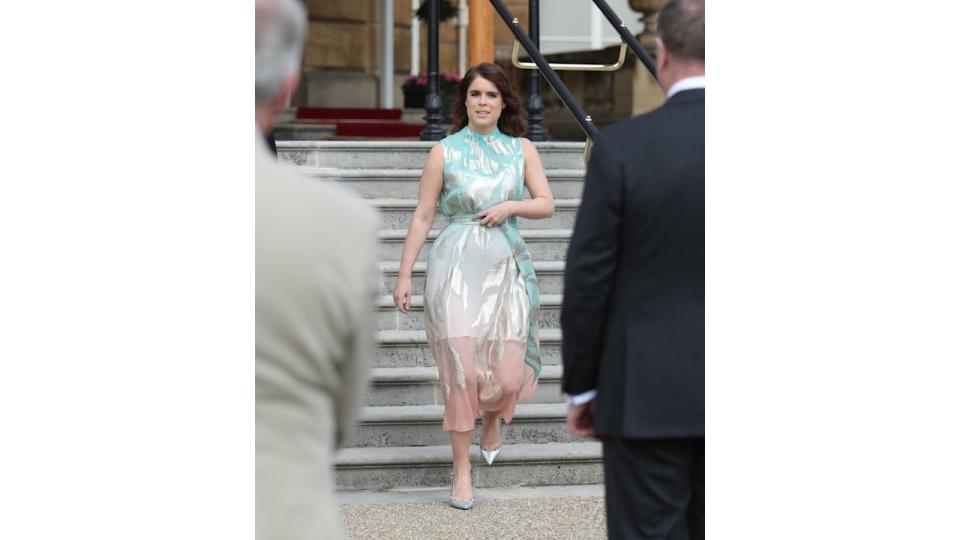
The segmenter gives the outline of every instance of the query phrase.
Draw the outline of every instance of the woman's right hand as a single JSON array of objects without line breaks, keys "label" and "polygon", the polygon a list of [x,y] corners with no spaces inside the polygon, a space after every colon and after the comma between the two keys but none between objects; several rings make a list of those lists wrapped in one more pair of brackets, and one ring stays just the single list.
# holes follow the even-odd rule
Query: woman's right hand
[{"label": "woman's right hand", "polygon": [[405,314],[409,313],[412,290],[412,282],[410,277],[404,277],[400,276],[397,279],[393,295],[395,305],[399,311]]}]

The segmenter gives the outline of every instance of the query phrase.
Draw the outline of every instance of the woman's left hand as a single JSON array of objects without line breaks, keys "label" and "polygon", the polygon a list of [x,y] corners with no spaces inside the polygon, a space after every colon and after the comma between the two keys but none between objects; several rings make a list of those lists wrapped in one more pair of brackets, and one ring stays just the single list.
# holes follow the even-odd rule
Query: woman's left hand
[{"label": "woman's left hand", "polygon": [[481,220],[481,225],[491,227],[498,226],[506,221],[513,213],[513,201],[505,201],[478,213],[474,217]]}]

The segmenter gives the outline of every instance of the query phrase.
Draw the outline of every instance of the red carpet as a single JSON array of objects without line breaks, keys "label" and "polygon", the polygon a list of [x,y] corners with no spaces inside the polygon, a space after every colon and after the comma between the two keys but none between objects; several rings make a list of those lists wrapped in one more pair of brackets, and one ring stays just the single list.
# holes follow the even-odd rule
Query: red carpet
[{"label": "red carpet", "polygon": [[398,122],[337,122],[335,134],[337,136],[397,138],[418,137],[424,126],[423,124],[414,124]]},{"label": "red carpet", "polygon": [[305,120],[338,120],[342,119],[363,120],[391,120],[395,121],[400,119],[403,113],[402,109],[346,108],[328,108],[300,107],[297,111],[297,118]]},{"label": "red carpet", "polygon": [[425,124],[405,123],[400,121],[403,115],[403,109],[345,108],[330,108],[300,107],[297,111],[296,120],[305,123],[324,123],[336,125],[334,136],[376,138],[417,138]]}]

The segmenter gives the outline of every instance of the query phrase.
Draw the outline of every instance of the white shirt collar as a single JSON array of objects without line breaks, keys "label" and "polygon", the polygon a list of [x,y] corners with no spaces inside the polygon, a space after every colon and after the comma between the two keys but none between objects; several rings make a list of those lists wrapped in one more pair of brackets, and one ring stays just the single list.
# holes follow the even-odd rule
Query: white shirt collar
[{"label": "white shirt collar", "polygon": [[666,99],[670,99],[674,95],[679,92],[692,89],[701,89],[705,88],[705,76],[696,76],[684,78],[674,83],[667,92]]}]

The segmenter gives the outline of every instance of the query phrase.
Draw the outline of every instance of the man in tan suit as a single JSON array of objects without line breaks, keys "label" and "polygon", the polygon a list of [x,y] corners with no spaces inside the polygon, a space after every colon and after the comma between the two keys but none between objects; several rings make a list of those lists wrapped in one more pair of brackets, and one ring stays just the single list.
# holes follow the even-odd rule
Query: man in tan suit
[{"label": "man in tan suit", "polygon": [[296,87],[307,18],[298,0],[256,0],[256,536],[258,540],[332,539],[342,537],[333,467],[335,449],[345,442],[359,408],[374,349],[374,300],[377,282],[376,249],[377,214],[369,207],[337,186],[302,176],[295,169],[279,164],[266,146],[262,136]]}]

